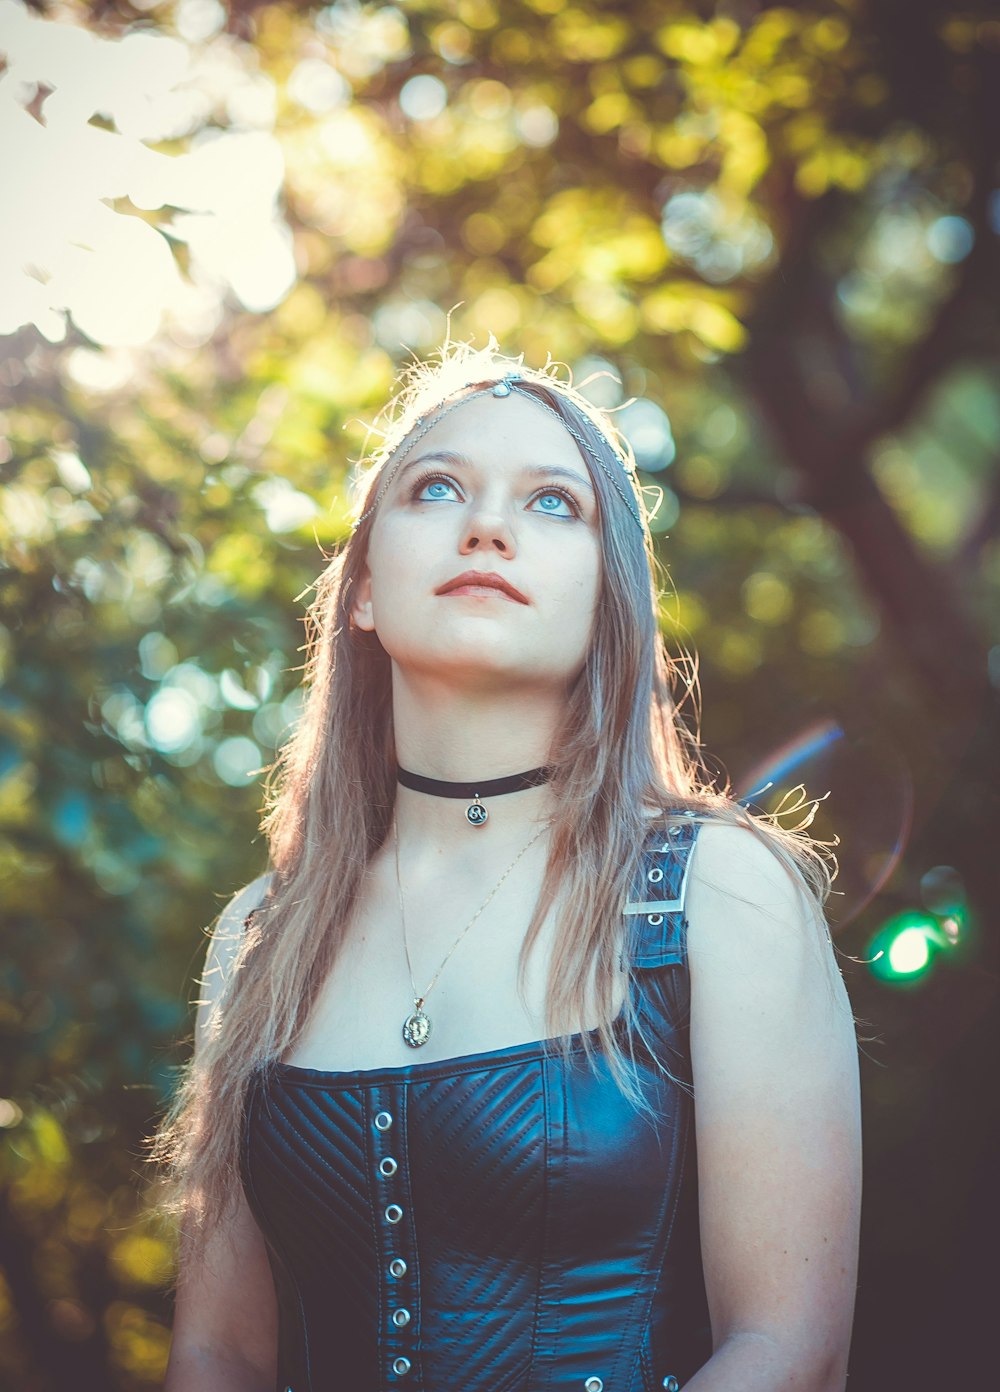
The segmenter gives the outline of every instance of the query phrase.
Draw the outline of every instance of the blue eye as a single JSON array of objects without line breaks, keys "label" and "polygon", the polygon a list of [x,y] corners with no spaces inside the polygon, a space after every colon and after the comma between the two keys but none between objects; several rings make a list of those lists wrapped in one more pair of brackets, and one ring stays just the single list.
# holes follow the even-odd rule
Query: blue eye
[{"label": "blue eye", "polygon": [[444,477],[436,475],[422,480],[416,484],[413,495],[414,499],[418,501],[434,501],[454,499],[457,495],[457,487],[452,481]]},{"label": "blue eye", "polygon": [[575,501],[569,494],[557,489],[548,489],[536,495],[534,502],[538,510],[552,516],[569,517],[580,515]]}]

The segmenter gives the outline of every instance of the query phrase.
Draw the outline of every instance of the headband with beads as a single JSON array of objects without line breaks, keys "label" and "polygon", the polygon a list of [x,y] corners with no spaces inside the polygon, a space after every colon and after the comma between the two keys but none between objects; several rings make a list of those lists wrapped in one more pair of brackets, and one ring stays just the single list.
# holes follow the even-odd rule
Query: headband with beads
[{"label": "headband with beads", "polygon": [[[521,374],[515,371],[508,371],[500,380],[469,392],[441,408],[432,412],[429,418],[419,417],[414,424],[414,431],[404,436],[393,452],[400,451],[400,457],[380,483],[371,504],[353,525],[354,531],[373,513],[406,456],[418,440],[454,409],[477,396],[489,393],[498,398],[508,397],[515,391],[529,399],[553,416],[574,439],[580,448],[605,475],[639,527],[643,530],[643,522],[634,493],[625,489],[605,462],[581,434],[553,407],[525,388]],[[630,483],[634,480],[634,472],[615,450],[615,457],[626,480]]]}]

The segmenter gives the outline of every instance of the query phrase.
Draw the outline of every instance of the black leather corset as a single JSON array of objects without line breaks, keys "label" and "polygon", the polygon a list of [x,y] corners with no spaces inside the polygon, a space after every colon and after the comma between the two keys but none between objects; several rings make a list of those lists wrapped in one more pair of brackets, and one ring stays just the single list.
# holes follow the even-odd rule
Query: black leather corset
[{"label": "black leather corset", "polygon": [[711,1350],[700,1255],[691,1097],[677,1081],[689,1079],[684,899],[687,866],[699,824],[685,819],[644,850],[637,901],[629,906],[639,1028],[635,1049],[637,1074],[655,1116],[644,1115],[623,1097],[600,1053],[590,1062],[578,1035],[568,1064],[543,1041],[441,1061],[349,1073],[277,1064],[255,1075],[248,1102],[241,1166],[246,1197],[267,1243],[280,1315],[277,1392],[555,1392],[673,1392],[705,1362]]}]

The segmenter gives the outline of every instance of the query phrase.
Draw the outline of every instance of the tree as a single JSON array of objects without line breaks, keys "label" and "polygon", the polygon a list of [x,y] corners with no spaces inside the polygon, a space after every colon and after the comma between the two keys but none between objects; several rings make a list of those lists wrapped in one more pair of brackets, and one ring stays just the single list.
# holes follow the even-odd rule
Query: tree
[{"label": "tree", "polygon": [[[348,523],[348,476],[399,360],[453,332],[568,361],[588,386],[619,413],[649,485],[661,487],[660,548],[674,587],[663,608],[667,638],[700,651],[708,746],[748,793],[773,778],[775,801],[801,775],[834,791],[816,826],[843,835],[841,941],[861,954],[880,918],[919,899],[929,869],[948,860],[966,881],[969,933],[922,990],[891,996],[860,972],[853,983],[860,1015],[878,1020],[889,1054],[923,1060],[922,1085],[870,1084],[874,1192],[890,1196],[897,1149],[919,1147],[927,1160],[913,1186],[941,1212],[924,1249],[968,1260],[987,1153],[974,1106],[988,1003],[986,909],[1000,888],[985,828],[995,826],[999,731],[986,657],[996,643],[1000,406],[996,384],[998,27],[986,8],[821,1],[801,6],[466,0],[409,4],[98,6],[29,11],[0,4],[7,202],[21,200],[0,274],[0,368],[7,438],[0,509],[0,863],[8,928],[0,1022],[13,1064],[1,1107],[0,1318],[11,1338],[2,1369],[19,1388],[155,1386],[166,1355],[170,1235],[134,1221],[141,1146],[184,1052],[188,994],[207,911],[263,867],[253,781],[295,718],[299,636],[296,603]],[[875,1310],[894,1329],[893,1378],[910,1366],[900,1340],[916,1290],[907,1211],[888,1201],[869,1230],[869,1268],[897,1291],[863,1289],[853,1385],[886,1385]],[[920,1346],[922,1375],[944,1359],[975,1288],[956,1280],[940,1347]],[[932,1101],[949,1116],[946,1130],[921,1116]],[[968,1182],[936,1188],[957,1165]]]}]

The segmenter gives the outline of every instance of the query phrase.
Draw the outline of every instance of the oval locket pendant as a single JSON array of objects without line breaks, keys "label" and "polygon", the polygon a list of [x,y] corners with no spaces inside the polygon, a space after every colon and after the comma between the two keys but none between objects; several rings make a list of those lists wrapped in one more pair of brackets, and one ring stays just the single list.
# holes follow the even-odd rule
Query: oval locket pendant
[{"label": "oval locket pendant", "polygon": [[405,1020],[402,1029],[402,1035],[405,1042],[412,1048],[418,1048],[422,1046],[428,1041],[431,1031],[431,1022],[429,1017],[419,1006]]}]

